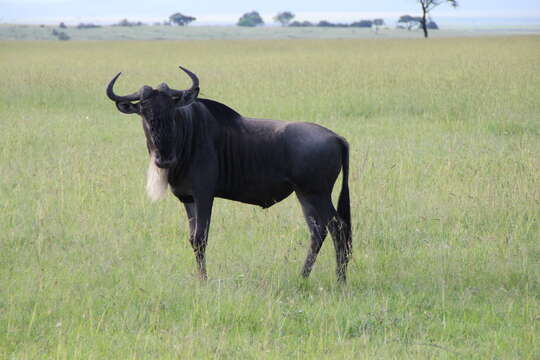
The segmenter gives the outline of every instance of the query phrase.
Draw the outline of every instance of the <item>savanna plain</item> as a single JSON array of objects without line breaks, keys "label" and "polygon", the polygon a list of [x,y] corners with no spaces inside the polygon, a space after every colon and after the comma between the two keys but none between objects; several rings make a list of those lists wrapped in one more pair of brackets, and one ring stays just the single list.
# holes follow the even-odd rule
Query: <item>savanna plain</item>
[{"label": "savanna plain", "polygon": [[[478,38],[317,40],[1,42],[0,51],[0,358],[13,359],[115,359],[229,358],[233,359],[290,358],[416,358],[538,359],[540,355],[540,36]],[[105,96],[105,85],[119,71],[124,71],[115,89],[119,93],[133,92],[143,84],[156,85],[163,81],[176,88],[189,87],[189,79],[177,69],[180,64],[200,75],[202,96],[221,101],[247,116],[316,122],[346,137],[351,145],[350,181],[355,249],[346,286],[336,285],[333,242],[327,238],[310,279],[302,280],[299,274],[308,246],[308,231],[294,196],[266,210],[220,199],[215,204],[207,254],[209,278],[205,284],[198,281],[183,208],[172,196],[152,204],[143,192],[148,158],[140,118],[120,114]]]}]

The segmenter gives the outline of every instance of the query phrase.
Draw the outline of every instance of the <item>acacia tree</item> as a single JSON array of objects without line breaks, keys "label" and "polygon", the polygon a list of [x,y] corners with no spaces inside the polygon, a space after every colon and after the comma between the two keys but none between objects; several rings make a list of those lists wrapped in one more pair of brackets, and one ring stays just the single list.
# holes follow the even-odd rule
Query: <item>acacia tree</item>
[{"label": "acacia tree", "polygon": [[410,15],[403,15],[399,18],[398,23],[398,28],[405,28],[410,31],[411,31],[412,28],[416,27],[420,27],[422,22],[422,18],[420,17],[414,17]]},{"label": "acacia tree", "polygon": [[292,12],[286,11],[285,11],[277,14],[273,19],[276,23],[277,22],[281,23],[282,26],[288,26],[291,21],[295,16]]},{"label": "acacia tree", "polygon": [[170,22],[178,25],[179,26],[183,26],[187,25],[193,21],[197,20],[196,19],[195,17],[185,15],[181,13],[175,13],[169,16],[169,20]]},{"label": "acacia tree", "polygon": [[424,37],[428,39],[428,24],[427,19],[429,14],[432,9],[444,3],[448,3],[452,6],[455,7],[459,6],[457,0],[417,0],[420,5],[422,9],[422,15],[420,23],[422,28],[424,32]]},{"label": "acacia tree", "polygon": [[237,25],[240,26],[253,27],[257,26],[264,25],[264,21],[260,15],[257,11],[252,11],[242,15],[242,17],[238,20]]}]

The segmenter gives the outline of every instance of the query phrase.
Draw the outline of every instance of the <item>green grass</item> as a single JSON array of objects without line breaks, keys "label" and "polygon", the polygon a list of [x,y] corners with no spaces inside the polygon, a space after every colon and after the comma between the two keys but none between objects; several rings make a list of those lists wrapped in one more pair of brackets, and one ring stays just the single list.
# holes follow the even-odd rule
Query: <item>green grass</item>
[{"label": "green grass", "polygon": [[[0,175],[0,358],[20,359],[74,358],[322,358],[505,358],[539,359],[540,307],[540,37],[417,40],[330,40],[135,42],[2,42],[0,50]],[[321,123],[346,137],[351,145],[351,190],[354,232],[354,254],[347,286],[336,286],[332,242],[326,241],[310,279],[303,282],[298,275],[308,247],[308,233],[294,196],[267,210],[221,200],[216,201],[208,251],[209,282],[203,285],[196,279],[194,258],[187,240],[187,223],[181,205],[172,197],[152,205],[143,192],[148,158],[139,118],[119,114],[104,93],[105,86],[116,72],[123,71],[116,91],[123,93],[165,81],[178,88],[186,87],[189,80],[176,69],[180,63],[200,75],[203,95],[224,102],[245,115]]]}]

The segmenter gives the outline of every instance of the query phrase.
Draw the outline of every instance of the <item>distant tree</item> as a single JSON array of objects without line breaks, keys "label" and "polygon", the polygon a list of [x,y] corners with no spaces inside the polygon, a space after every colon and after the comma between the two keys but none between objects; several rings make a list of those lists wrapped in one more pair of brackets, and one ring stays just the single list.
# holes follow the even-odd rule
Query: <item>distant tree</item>
[{"label": "distant tree", "polygon": [[354,22],[349,25],[352,27],[356,27],[371,28],[373,24],[373,21],[371,20],[359,20],[361,21]]},{"label": "distant tree", "polygon": [[405,28],[409,30],[410,30],[415,27],[420,26],[420,22],[422,21],[422,17],[414,17],[410,15],[403,15],[399,18],[397,26],[399,28]]},{"label": "distant tree", "polygon": [[113,26],[124,27],[129,27],[142,26],[145,24],[140,21],[134,22],[130,21],[127,19],[122,19],[122,20],[115,24],[113,24]]},{"label": "distant tree", "polygon": [[432,10],[443,3],[447,3],[454,7],[454,8],[458,6],[458,2],[455,0],[417,0],[420,5],[422,10],[422,14],[420,24],[423,30],[425,38],[428,38],[428,17],[431,11]]},{"label": "distant tree", "polygon": [[67,27],[64,22],[62,22],[59,24],[59,28],[66,29],[64,28],[68,28]]},{"label": "distant tree", "polygon": [[335,24],[334,24],[330,22],[325,20],[321,20],[317,25],[319,27],[335,27]]},{"label": "distant tree", "polygon": [[376,34],[378,34],[379,28],[383,26],[384,26],[385,23],[383,19],[379,18],[375,19],[374,18],[372,28],[374,28]]},{"label": "distant tree", "polygon": [[184,15],[178,12],[173,14],[169,16],[169,20],[170,22],[179,26],[185,26],[192,22],[196,20],[196,18],[191,16]]},{"label": "distant tree", "polygon": [[59,32],[57,36],[58,40],[62,41],[66,41],[70,40],[70,37],[64,32]]},{"label": "distant tree", "polygon": [[316,26],[321,27],[341,27],[339,28],[349,27],[350,25],[346,23],[333,23],[325,20],[321,20]]},{"label": "distant tree", "polygon": [[277,14],[273,19],[276,23],[277,22],[281,23],[282,26],[288,26],[291,21],[295,16],[292,12],[286,11],[285,11]]},{"label": "distant tree", "polygon": [[124,27],[128,27],[132,26],[132,23],[127,19],[123,19],[118,22],[118,23],[112,25],[115,26]]},{"label": "distant tree", "polygon": [[436,22],[432,20],[428,20],[427,27],[429,29],[434,30],[438,30],[439,28],[439,27]]},{"label": "distant tree", "polygon": [[264,23],[263,19],[257,11],[254,11],[243,14],[242,17],[238,19],[237,25],[240,26],[253,27],[263,25]]},{"label": "distant tree", "polygon": [[301,21],[303,22],[298,21],[294,21],[289,24],[289,27],[311,27],[315,26],[314,24],[308,21]]},{"label": "distant tree", "polygon": [[52,30],[52,35],[56,37],[57,37],[58,40],[62,41],[66,41],[70,39],[70,38],[66,33],[61,31],[58,31],[55,29]]},{"label": "distant tree", "polygon": [[77,26],[78,29],[85,29],[98,28],[102,26],[91,23],[79,23]]}]

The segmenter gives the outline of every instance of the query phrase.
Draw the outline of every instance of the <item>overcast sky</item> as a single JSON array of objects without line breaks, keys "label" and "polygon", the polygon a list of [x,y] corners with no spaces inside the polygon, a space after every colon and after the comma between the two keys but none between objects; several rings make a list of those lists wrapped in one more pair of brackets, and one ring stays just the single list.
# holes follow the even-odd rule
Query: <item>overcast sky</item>
[{"label": "overcast sky", "polygon": [[[215,24],[234,23],[243,12],[257,10],[268,20],[278,11],[288,10],[294,12],[298,19],[315,21],[325,19],[332,21],[348,21],[371,17],[396,18],[404,13],[416,14],[419,10],[416,0],[294,0],[274,0],[270,1],[252,0],[200,0],[190,1],[168,0],[147,0],[143,1],[129,0],[0,0],[0,22],[7,23],[73,21],[91,20],[103,23],[113,22],[126,17],[131,20],[158,21],[166,19],[171,13],[180,12],[197,17],[199,24]],[[447,5],[442,5],[432,14],[436,17],[448,17],[540,18],[540,0],[464,0],[459,2],[461,6],[456,10]]]}]

